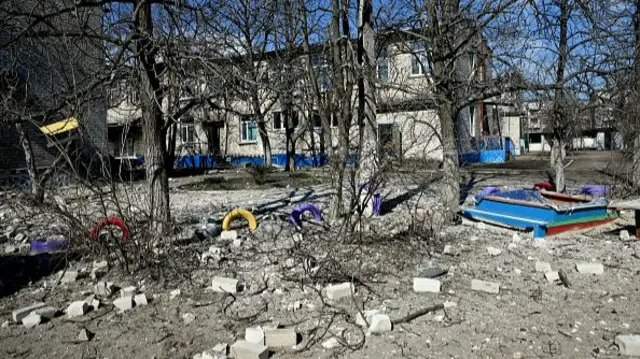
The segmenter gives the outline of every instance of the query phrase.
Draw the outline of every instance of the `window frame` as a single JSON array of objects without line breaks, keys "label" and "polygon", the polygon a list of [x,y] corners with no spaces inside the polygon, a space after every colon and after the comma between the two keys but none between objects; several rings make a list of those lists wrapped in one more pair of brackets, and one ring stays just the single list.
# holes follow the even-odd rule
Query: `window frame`
[{"label": "window frame", "polygon": [[[257,123],[253,115],[244,115],[239,117],[239,128],[240,132],[239,135],[240,139],[239,144],[252,144],[257,143],[258,136],[258,132]],[[253,139],[248,138],[249,136],[249,126],[252,121],[255,128],[255,138]],[[245,139],[245,124],[246,122],[247,137]]]},{"label": "window frame", "polygon": [[[282,111],[274,111],[272,115],[274,117],[272,118],[273,124],[273,130],[280,131],[284,130],[286,129],[286,125],[284,119],[285,116],[282,115],[284,115]],[[276,127],[276,119],[280,125]]]},{"label": "window frame", "polygon": [[[381,83],[385,84],[389,82],[389,65],[388,50],[386,45],[380,49],[380,51],[376,61],[376,78],[380,84]],[[380,75],[381,73],[380,68],[381,70],[380,63],[384,63],[386,69],[385,74],[384,80]]]},{"label": "window frame", "polygon": [[[187,122],[185,123],[181,123],[180,126],[180,139],[182,144],[195,144],[198,142],[195,127],[195,123],[191,122]],[[191,140],[188,138],[191,137]]]},{"label": "window frame", "polygon": [[[422,76],[426,74],[428,70],[429,66],[429,60],[428,60],[426,48],[423,42],[419,41],[414,41],[411,45],[411,76]],[[417,68],[417,72],[415,71]]]}]

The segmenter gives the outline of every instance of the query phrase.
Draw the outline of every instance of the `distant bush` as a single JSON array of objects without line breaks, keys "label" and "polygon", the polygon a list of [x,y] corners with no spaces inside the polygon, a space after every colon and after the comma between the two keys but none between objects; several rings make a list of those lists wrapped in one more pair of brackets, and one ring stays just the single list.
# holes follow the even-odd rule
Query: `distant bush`
[{"label": "distant bush", "polygon": [[256,184],[261,185],[268,183],[268,176],[276,170],[274,167],[262,166],[253,166],[248,168],[248,171],[251,175],[253,180]]}]

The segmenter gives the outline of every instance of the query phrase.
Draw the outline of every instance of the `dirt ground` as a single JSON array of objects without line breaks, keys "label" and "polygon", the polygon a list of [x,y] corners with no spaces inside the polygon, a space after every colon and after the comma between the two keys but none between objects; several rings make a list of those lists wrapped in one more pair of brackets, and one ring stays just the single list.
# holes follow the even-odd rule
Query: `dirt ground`
[{"label": "dirt ground", "polygon": [[[241,243],[221,240],[218,236],[176,244],[160,264],[166,280],[154,281],[146,274],[126,275],[114,265],[102,280],[114,282],[118,287],[137,286],[150,300],[149,304],[118,314],[110,303],[120,295],[100,299],[102,305],[83,316],[69,319],[63,314],[32,329],[11,322],[11,311],[41,300],[62,312],[72,301],[83,300],[92,293],[95,282],[88,275],[75,282],[44,289],[45,281],[56,280],[55,274],[34,280],[19,290],[0,299],[0,321],[9,323],[0,328],[0,358],[189,358],[220,343],[231,344],[244,337],[245,329],[253,326],[295,328],[302,340],[294,348],[271,348],[271,358],[607,358],[619,355],[614,342],[615,335],[640,333],[640,252],[639,241],[621,241],[618,231],[631,228],[630,213],[609,226],[541,241],[531,239],[531,235],[468,222],[439,229],[430,227],[438,208],[439,183],[434,172],[422,172],[397,178],[383,191],[384,215],[366,221],[363,233],[348,236],[337,229],[305,224],[301,241],[289,224],[272,214],[289,212],[297,203],[310,201],[326,209],[328,188],[324,185],[233,191],[190,190],[180,184],[199,180],[183,179],[173,182],[172,202],[175,216],[184,221],[195,217],[193,228],[203,226],[221,212],[241,206],[255,209],[261,214],[259,229],[252,233],[240,227]],[[468,198],[485,186],[524,187],[545,179],[544,171],[523,173],[486,169],[466,173],[467,186],[462,187]],[[395,327],[391,332],[369,336],[354,321],[359,310],[378,309],[394,319],[442,302],[447,307]],[[432,266],[446,270],[440,293],[414,293],[411,279]],[[610,176],[577,166],[581,170],[568,173],[569,185],[613,184]],[[213,276],[225,276],[239,279],[246,289],[235,296],[210,291]],[[536,261],[549,262],[553,270],[565,270],[572,287],[548,282],[535,268]],[[328,300],[323,289],[327,285],[352,281],[356,289],[355,296],[337,301]],[[501,284],[499,295],[470,290],[473,278]],[[605,270],[600,276],[576,272],[576,263],[601,262]],[[87,256],[68,262],[69,270],[90,271],[94,258]],[[200,255],[213,245],[222,249],[224,259],[201,263]],[[89,342],[77,342],[78,334],[83,327],[96,334]],[[322,344],[334,335],[342,345],[327,350]],[[501,254],[491,256],[487,247],[500,248]],[[170,292],[179,288],[182,293],[171,300]],[[184,314],[194,315],[193,322],[185,323]]]}]

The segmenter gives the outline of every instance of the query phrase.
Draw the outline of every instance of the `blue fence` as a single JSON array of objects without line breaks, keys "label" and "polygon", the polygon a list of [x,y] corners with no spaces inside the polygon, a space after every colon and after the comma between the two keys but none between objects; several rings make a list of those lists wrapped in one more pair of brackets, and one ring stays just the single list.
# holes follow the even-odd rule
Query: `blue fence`
[{"label": "blue fence", "polygon": [[474,139],[471,146],[477,149],[477,150],[460,154],[459,160],[461,164],[482,163],[503,163],[516,157],[515,144],[511,138],[507,137],[488,137],[476,143]]}]

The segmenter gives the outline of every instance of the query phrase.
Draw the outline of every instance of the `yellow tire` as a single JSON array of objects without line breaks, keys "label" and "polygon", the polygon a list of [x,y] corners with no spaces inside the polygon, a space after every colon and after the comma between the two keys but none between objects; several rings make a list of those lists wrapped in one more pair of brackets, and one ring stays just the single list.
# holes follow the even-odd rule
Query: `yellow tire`
[{"label": "yellow tire", "polygon": [[225,231],[230,230],[230,222],[239,217],[245,218],[248,221],[250,230],[255,230],[257,227],[257,223],[256,219],[250,211],[243,209],[237,209],[230,212],[225,216],[223,221],[222,228]]}]

